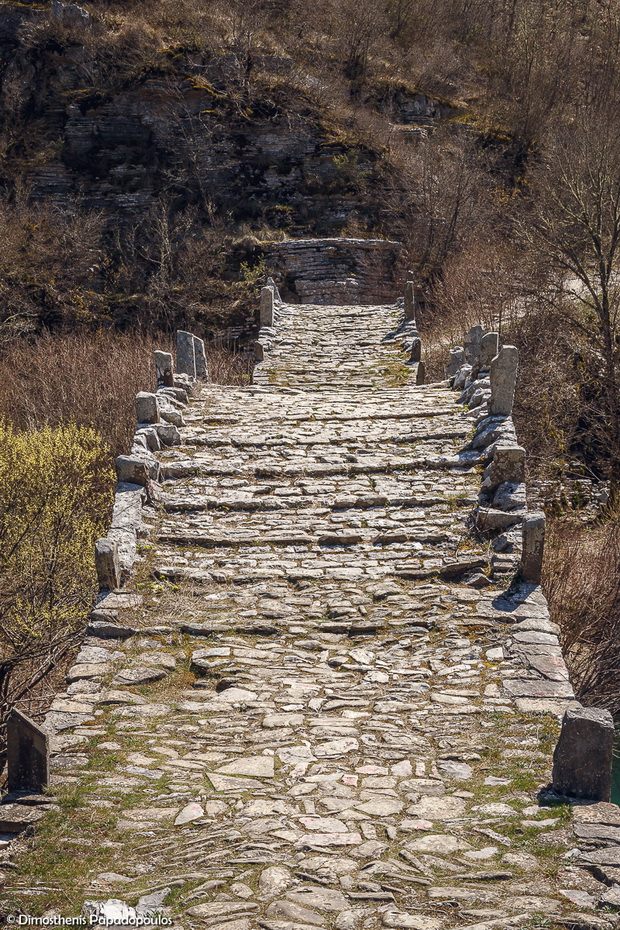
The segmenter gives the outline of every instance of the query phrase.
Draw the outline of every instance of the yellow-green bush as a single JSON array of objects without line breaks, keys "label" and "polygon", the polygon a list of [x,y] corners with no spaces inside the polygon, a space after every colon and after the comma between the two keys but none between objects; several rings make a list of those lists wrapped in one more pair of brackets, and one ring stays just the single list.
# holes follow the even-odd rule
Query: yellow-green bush
[{"label": "yellow-green bush", "polygon": [[94,429],[72,423],[29,431],[19,430],[0,419],[0,653],[19,654],[29,646],[55,640],[71,630],[89,605],[96,590],[93,551],[95,539],[104,533],[108,523],[113,484],[109,453],[101,437]]}]

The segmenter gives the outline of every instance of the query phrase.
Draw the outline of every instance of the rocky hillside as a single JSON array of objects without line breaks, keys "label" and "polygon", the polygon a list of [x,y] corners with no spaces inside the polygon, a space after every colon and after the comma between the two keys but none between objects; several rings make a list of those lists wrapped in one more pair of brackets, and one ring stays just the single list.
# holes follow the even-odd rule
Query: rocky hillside
[{"label": "rocky hillside", "polygon": [[[435,124],[455,117],[459,108],[405,80],[390,60],[363,76],[343,59],[336,26],[325,18],[302,37],[293,35],[291,13],[268,3],[201,11],[198,4],[165,5],[93,3],[84,8],[55,1],[48,3],[0,3],[0,112],[2,116],[0,183],[4,196],[2,222],[25,268],[0,268],[11,316],[53,326],[105,320],[125,325],[136,318],[166,326],[195,316],[217,328],[217,307],[226,298],[226,318],[236,300],[241,317],[255,278],[262,272],[260,242],[312,236],[360,236],[402,238],[407,158],[401,156]],[[60,267],[54,259],[60,252],[72,258]]]}]

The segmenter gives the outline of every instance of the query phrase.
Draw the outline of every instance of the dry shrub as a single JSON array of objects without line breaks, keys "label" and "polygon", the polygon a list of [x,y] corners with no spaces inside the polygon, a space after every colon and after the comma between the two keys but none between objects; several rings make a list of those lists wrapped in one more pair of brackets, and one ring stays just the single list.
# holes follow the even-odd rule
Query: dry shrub
[{"label": "dry shrub", "polygon": [[524,262],[507,242],[498,239],[491,241],[480,236],[470,236],[459,249],[453,252],[444,262],[441,275],[434,282],[430,291],[430,298],[420,315],[419,323],[426,351],[427,370],[431,379],[441,379],[450,348],[463,343],[464,334],[474,325],[483,325],[485,329],[499,331],[506,342],[505,333],[520,317],[524,301],[521,283],[524,275]]},{"label": "dry shrub", "polygon": [[544,585],[553,620],[560,624],[562,649],[577,697],[587,705],[605,707],[615,713],[620,712],[620,652],[618,648],[620,629],[620,527],[617,519],[605,525],[585,528],[572,522],[556,522],[552,524],[545,552]]},{"label": "dry shrub", "polygon": [[[153,354],[156,349],[172,351],[172,337],[166,334],[152,335],[137,331],[124,334],[103,331],[98,333],[80,333],[65,335],[45,334],[33,344],[18,340],[4,350],[0,358],[0,414],[18,428],[31,429],[73,421],[79,425],[94,426],[102,436],[114,456],[127,452],[135,429],[134,397],[137,391],[155,390]],[[224,345],[207,347],[210,379],[217,383],[249,383],[252,363],[249,356],[232,351]]]},{"label": "dry shrub", "polygon": [[79,425],[94,426],[106,442],[113,456],[127,452],[135,429],[134,396],[138,391],[155,389],[153,353],[156,348],[169,350],[169,336],[155,337],[138,332],[123,334],[102,332],[64,335],[43,335],[33,345],[19,340],[4,350],[0,358],[0,414],[18,428],[35,429],[47,424],[54,426],[72,420]]},{"label": "dry shrub", "polygon": [[514,411],[515,424],[520,441],[528,451],[528,467],[530,478],[545,478],[560,475],[571,459],[579,456],[578,432],[583,406],[579,389],[579,370],[575,362],[575,341],[565,322],[555,312],[538,307],[515,320],[505,333],[503,341],[516,345],[519,350],[519,369]]},{"label": "dry shrub", "polygon": [[221,384],[237,384],[241,385],[251,383],[254,362],[252,356],[244,353],[233,352],[225,346],[216,344],[206,348],[209,374],[209,380],[214,383]]}]

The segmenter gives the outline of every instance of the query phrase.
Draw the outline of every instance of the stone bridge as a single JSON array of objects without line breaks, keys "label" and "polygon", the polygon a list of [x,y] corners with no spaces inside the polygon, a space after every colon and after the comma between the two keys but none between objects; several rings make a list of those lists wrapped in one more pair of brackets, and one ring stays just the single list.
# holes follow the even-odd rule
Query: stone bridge
[{"label": "stone bridge", "polygon": [[[489,572],[489,545],[472,531],[471,514],[479,499],[484,453],[470,446],[475,421],[446,382],[421,386],[408,356],[416,329],[397,306],[281,306],[262,340],[253,386],[194,388],[159,361],[165,426],[156,409],[138,433],[135,454],[119,464],[119,484],[113,546],[99,548],[100,577],[112,590],[102,592],[64,694],[56,698],[45,724],[51,736],[52,793],[0,806],[0,829],[33,824],[13,845],[4,873],[4,908],[9,914],[90,915],[120,926],[144,918],[187,930],[380,930],[481,930],[517,927],[612,928],[620,810],[606,802],[570,807],[547,790],[560,716],[574,700],[541,589],[534,584],[506,588],[518,552]],[[122,511],[134,516],[141,505],[137,550],[123,535]],[[141,420],[152,395],[139,396]]]}]

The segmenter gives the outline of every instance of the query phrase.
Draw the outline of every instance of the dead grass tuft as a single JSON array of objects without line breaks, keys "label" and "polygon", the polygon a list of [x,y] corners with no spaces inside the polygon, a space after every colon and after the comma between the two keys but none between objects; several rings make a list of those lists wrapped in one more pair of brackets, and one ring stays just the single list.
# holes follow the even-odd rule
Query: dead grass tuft
[{"label": "dead grass tuft", "polygon": [[620,524],[617,519],[607,524],[585,528],[571,521],[555,521],[551,526],[545,554],[544,588],[550,607],[552,619],[560,625],[562,650],[570,672],[572,684],[579,699],[586,705],[605,707],[615,713],[620,712],[620,653],[618,649],[620,629]]}]

